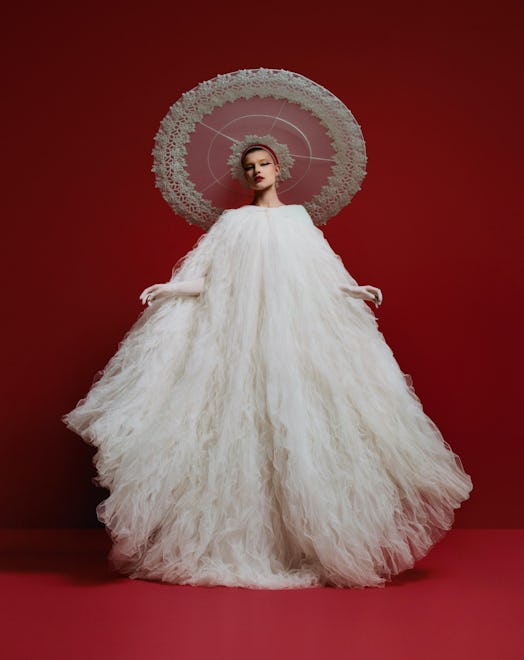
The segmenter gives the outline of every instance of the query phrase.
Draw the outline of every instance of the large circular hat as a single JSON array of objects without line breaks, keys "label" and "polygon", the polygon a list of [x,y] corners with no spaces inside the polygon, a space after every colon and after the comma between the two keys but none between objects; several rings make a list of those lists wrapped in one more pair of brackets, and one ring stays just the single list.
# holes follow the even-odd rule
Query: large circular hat
[{"label": "large circular hat", "polygon": [[366,157],[365,144],[360,127],[350,111],[338,98],[322,86],[299,74],[285,70],[260,68],[242,70],[221,75],[201,83],[181,96],[171,107],[162,121],[155,139],[153,172],[162,195],[175,212],[190,223],[208,229],[224,209],[234,208],[250,202],[249,193],[244,183],[240,157],[245,148],[254,143],[266,144],[275,152],[282,167],[278,192],[279,198],[286,204],[303,204],[317,225],[323,224],[343,208],[360,188],[365,175]]}]

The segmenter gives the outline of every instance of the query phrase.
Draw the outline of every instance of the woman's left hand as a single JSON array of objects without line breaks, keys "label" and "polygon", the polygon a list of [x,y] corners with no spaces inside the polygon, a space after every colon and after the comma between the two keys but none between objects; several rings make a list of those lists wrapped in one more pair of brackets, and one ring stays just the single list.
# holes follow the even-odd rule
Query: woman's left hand
[{"label": "woman's left hand", "polygon": [[377,308],[379,307],[382,302],[383,298],[381,290],[375,286],[369,285],[357,286],[359,285],[341,285],[340,289],[344,292],[355,298],[366,300],[374,303]]}]

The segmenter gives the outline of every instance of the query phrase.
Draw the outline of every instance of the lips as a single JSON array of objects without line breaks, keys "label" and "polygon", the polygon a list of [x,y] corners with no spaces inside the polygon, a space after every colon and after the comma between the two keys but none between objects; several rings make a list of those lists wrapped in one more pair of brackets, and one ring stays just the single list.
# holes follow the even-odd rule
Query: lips
[{"label": "lips", "polygon": [[264,178],[263,176],[258,175],[257,177],[256,175],[254,179],[257,183],[263,180]]}]

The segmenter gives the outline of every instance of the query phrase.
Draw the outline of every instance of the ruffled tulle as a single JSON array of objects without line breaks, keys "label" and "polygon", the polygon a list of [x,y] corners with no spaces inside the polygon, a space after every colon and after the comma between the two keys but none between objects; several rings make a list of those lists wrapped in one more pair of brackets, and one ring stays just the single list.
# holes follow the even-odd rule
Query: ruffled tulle
[{"label": "ruffled tulle", "polygon": [[394,575],[413,566],[452,525],[455,510],[468,496],[473,486],[460,461],[424,411],[406,375],[402,373],[367,304],[342,293],[339,285],[356,283],[301,205],[268,209],[250,206],[225,212],[174,272],[173,280],[187,280],[206,274],[205,292],[194,298],[172,298],[145,309],[85,398],[63,418],[66,424],[98,449],[95,460],[99,481],[111,494],[97,509],[113,538],[112,559],[118,569],[132,577],[186,584],[279,588],[330,585],[355,587],[381,586]]}]

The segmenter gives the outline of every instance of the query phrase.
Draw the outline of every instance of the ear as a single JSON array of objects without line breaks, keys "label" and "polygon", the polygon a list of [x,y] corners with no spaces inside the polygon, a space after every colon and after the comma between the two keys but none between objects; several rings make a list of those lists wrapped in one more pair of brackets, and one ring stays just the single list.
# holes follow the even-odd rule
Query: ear
[{"label": "ear", "polygon": [[281,172],[281,168],[280,164],[275,164],[275,172],[277,176],[279,176]]}]

